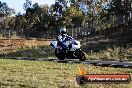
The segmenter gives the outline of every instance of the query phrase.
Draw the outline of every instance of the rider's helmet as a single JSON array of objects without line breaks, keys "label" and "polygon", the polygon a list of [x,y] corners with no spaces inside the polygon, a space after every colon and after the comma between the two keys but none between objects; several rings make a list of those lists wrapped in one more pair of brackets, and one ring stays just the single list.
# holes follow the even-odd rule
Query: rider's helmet
[{"label": "rider's helmet", "polygon": [[60,33],[62,36],[66,36],[67,32],[66,33],[66,28],[60,28]]}]

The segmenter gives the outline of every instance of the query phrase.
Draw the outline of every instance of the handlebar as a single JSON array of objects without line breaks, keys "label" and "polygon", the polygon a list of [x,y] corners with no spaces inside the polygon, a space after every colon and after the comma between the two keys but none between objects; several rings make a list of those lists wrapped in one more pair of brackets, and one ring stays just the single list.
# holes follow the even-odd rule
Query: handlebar
[{"label": "handlebar", "polygon": [[75,39],[71,37],[68,37],[64,40],[67,41],[75,40]]}]

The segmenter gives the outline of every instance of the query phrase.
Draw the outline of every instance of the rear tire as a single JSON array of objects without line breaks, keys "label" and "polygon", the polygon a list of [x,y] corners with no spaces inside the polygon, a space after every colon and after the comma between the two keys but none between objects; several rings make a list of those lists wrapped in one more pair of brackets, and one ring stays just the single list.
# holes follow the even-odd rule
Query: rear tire
[{"label": "rear tire", "polygon": [[63,50],[59,49],[55,49],[55,56],[60,60],[64,60],[65,58],[65,52]]}]

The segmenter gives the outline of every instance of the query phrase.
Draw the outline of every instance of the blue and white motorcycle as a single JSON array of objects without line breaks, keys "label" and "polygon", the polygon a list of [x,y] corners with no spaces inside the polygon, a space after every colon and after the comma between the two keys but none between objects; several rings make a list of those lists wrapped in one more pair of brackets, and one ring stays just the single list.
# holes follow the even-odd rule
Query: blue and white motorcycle
[{"label": "blue and white motorcycle", "polygon": [[66,44],[69,48],[65,50],[60,46],[58,45],[58,41],[51,41],[51,47],[52,45],[55,49],[55,53],[56,57],[60,60],[64,60],[65,58],[72,59],[79,59],[81,61],[85,61],[86,60],[85,53],[81,50],[80,46],[81,48],[80,42],[71,37],[67,37],[65,40],[65,46]]}]

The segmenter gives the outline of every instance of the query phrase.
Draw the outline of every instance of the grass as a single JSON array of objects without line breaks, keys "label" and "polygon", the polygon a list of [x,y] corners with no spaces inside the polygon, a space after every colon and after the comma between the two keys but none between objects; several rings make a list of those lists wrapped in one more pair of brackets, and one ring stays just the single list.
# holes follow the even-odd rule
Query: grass
[{"label": "grass", "polygon": [[9,44],[9,41],[7,40],[0,40],[0,55],[1,59],[3,57],[25,57],[40,58],[55,58],[54,53],[54,49],[50,46],[48,45],[50,45],[50,41],[42,40],[33,40],[17,39],[18,40],[13,39]]},{"label": "grass", "polygon": [[92,59],[97,60],[107,60],[111,61],[109,60],[120,61],[132,61],[132,51],[131,53],[132,48],[128,48],[118,47],[114,47],[113,49],[111,48],[106,49],[108,50],[103,50],[99,52],[91,52],[93,51],[86,53],[86,57],[89,59],[94,60]]},{"label": "grass", "polygon": [[48,46],[36,46],[38,47],[33,46],[31,47],[26,47],[22,48],[24,47],[14,49],[14,50],[0,51],[0,57],[25,57],[40,58],[52,58],[50,57],[55,58],[54,53],[54,49],[52,47]]},{"label": "grass", "polygon": [[[16,60],[4,59],[0,59],[0,87],[3,88],[16,88],[20,87],[29,88],[132,88],[132,82],[129,84],[89,84],[81,86],[79,86],[76,82],[76,76],[77,76],[79,72],[78,73],[79,64],[71,64],[63,63],[40,61],[34,61]],[[127,68],[119,68],[105,67],[101,67],[81,64],[83,66],[87,73],[92,74],[118,74],[131,74],[132,77],[132,70]]]}]

